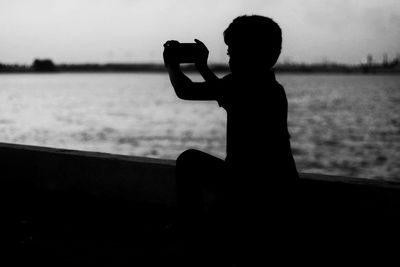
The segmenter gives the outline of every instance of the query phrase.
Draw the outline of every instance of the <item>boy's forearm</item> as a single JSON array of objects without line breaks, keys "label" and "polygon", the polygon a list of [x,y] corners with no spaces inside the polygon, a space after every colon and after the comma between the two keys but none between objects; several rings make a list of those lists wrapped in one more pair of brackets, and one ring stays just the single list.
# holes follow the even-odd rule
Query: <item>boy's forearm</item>
[{"label": "boy's forearm", "polygon": [[214,73],[208,66],[207,64],[196,64],[196,67],[201,75],[205,81],[210,81],[217,80],[218,78]]},{"label": "boy's forearm", "polygon": [[172,84],[175,91],[178,96],[182,95],[183,91],[187,88],[189,87],[192,82],[182,71],[179,65],[180,64],[174,65],[167,67],[171,83]]}]

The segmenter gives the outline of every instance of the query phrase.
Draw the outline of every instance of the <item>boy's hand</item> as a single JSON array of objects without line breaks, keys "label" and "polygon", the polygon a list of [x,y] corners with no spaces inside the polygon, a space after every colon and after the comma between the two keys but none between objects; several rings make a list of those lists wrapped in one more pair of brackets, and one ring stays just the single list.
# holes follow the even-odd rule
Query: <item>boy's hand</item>
[{"label": "boy's hand", "polygon": [[174,54],[171,52],[171,48],[173,48],[179,45],[179,42],[175,40],[169,40],[162,46],[164,46],[163,57],[165,66],[168,67],[172,65],[179,64],[176,59]]},{"label": "boy's hand", "polygon": [[207,62],[209,54],[209,50],[207,48],[204,43],[197,39],[194,39],[195,42],[199,45],[200,49],[200,51],[198,56],[198,60],[199,61],[195,62],[196,67],[203,67],[207,66]]}]

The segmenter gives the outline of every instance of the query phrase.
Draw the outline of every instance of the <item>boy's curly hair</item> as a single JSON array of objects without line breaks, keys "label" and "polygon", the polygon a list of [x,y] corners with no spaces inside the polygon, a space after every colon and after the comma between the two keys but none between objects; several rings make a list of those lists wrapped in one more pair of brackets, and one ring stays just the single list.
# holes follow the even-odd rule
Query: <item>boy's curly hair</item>
[{"label": "boy's curly hair", "polygon": [[244,15],[235,18],[224,32],[224,40],[227,45],[242,48],[247,52],[256,54],[264,59],[269,67],[273,67],[277,61],[281,52],[282,42],[282,31],[278,24],[270,18],[258,15]]}]

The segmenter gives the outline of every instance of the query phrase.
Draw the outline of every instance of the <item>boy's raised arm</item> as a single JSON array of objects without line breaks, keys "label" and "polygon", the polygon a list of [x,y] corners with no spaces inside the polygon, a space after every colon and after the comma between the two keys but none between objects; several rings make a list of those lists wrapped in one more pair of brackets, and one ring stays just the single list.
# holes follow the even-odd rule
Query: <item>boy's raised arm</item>
[{"label": "boy's raised arm", "polygon": [[195,39],[195,41],[200,48],[200,54],[199,58],[197,62],[195,62],[195,65],[201,75],[205,81],[210,82],[211,82],[215,81],[219,79],[209,68],[207,63],[209,52],[207,48],[204,44],[204,43],[197,39]]},{"label": "boy's raised arm", "polygon": [[201,74],[205,81],[199,83],[191,81],[182,71],[179,64],[170,49],[172,47],[179,45],[179,42],[175,41],[169,41],[164,44],[164,51],[163,56],[165,65],[168,71],[171,83],[178,97],[185,100],[216,100],[216,86],[218,83],[219,78],[208,68],[207,64],[208,50],[206,55],[199,60],[199,62],[195,62],[196,66]]}]

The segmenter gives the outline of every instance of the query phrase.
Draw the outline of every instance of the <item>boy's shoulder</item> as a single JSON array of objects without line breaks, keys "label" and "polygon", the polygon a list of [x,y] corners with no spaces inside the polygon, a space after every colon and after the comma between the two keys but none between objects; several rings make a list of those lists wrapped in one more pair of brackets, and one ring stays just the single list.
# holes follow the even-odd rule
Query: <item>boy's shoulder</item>
[{"label": "boy's shoulder", "polygon": [[232,73],[229,73],[224,76],[223,77],[222,79],[231,79],[232,77]]},{"label": "boy's shoulder", "polygon": [[245,79],[236,77],[230,73],[226,75],[221,79],[220,80],[225,87],[244,87],[242,86],[258,88],[273,87],[278,87],[279,89],[283,89],[283,86],[277,81],[273,72],[269,73],[266,73],[268,74],[262,76],[254,77],[251,79]]},{"label": "boy's shoulder", "polygon": [[221,80],[224,82],[232,82],[233,80],[233,78],[232,73],[230,73],[224,76],[223,77]]}]

